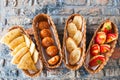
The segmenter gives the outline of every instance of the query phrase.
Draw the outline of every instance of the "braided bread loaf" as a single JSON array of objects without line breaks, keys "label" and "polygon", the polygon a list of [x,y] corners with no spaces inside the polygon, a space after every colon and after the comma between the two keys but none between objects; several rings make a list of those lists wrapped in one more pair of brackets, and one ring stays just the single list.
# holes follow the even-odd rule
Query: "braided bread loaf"
[{"label": "braided bread loaf", "polygon": [[[36,64],[39,64],[36,62],[40,62],[38,61],[39,57],[39,54],[35,47],[35,45],[31,39],[29,37],[24,31],[21,27],[17,26],[18,27],[12,27],[6,35],[4,36],[3,37],[1,41],[3,41],[1,42],[5,44],[12,50],[11,54],[13,57],[12,62],[11,60],[12,64],[17,64],[17,66],[19,69],[23,69],[25,73],[32,77],[33,76],[37,75],[36,74],[38,75],[41,71],[37,66],[36,68]],[[25,70],[26,71],[28,71],[31,70],[35,73],[33,74],[29,72],[26,73]]]},{"label": "braided bread loaf", "polygon": [[70,16],[67,20],[66,25],[64,29],[64,32],[63,45],[64,61],[65,65],[68,69],[75,70],[79,69],[82,65],[84,61],[85,53],[84,55],[85,51],[86,48],[85,47],[86,42],[85,44],[86,40],[86,23],[84,19],[81,15],[77,14],[74,14]]},{"label": "braided bread loaf", "polygon": [[81,29],[82,23],[81,25],[82,21],[82,17],[80,16],[75,16],[72,22],[68,23],[67,29],[68,31],[68,35],[69,35],[66,41],[66,46],[67,50],[70,54],[69,61],[70,64],[72,65],[76,64],[79,60],[81,56],[81,51],[82,53],[81,48],[78,47],[78,45],[79,45],[82,38],[82,34]]}]

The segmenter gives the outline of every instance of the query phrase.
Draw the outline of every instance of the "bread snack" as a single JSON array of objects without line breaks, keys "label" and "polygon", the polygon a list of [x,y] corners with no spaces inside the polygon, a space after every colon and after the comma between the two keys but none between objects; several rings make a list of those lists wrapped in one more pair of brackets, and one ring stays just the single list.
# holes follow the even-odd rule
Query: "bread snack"
[{"label": "bread snack", "polygon": [[12,64],[16,64],[17,66],[17,68],[22,69],[25,74],[32,77],[38,76],[41,72],[43,68],[42,60],[41,60],[38,52],[36,48],[34,43],[33,42],[30,38],[29,36],[22,27],[18,26],[13,26],[15,27],[10,28],[8,32],[7,31],[6,35],[4,35],[1,41],[3,43],[7,45],[11,50],[11,54],[13,57],[11,62]]},{"label": "bread snack", "polygon": [[85,56],[86,42],[86,24],[85,20],[81,15],[77,14],[73,14],[67,19],[66,24],[64,30],[63,45],[62,52],[63,50],[63,60],[65,64],[66,67],[71,70],[75,70],[79,69],[82,65],[84,61]]},{"label": "bread snack", "polygon": [[98,28],[95,32],[89,45],[86,53],[86,58],[84,64],[85,69],[90,73],[96,73],[102,70],[108,61],[113,52],[117,42],[118,36],[118,29],[116,25],[112,22],[109,20],[107,20],[103,22]]},{"label": "bread snack", "polygon": [[60,42],[59,40],[57,31],[55,26],[51,18],[51,17],[46,14],[38,14],[38,15],[34,17],[33,21],[33,25],[32,25],[33,27],[35,40],[37,45],[37,47],[40,53],[41,53],[42,59],[46,67],[51,68],[56,68],[60,66],[62,59],[62,55]]}]

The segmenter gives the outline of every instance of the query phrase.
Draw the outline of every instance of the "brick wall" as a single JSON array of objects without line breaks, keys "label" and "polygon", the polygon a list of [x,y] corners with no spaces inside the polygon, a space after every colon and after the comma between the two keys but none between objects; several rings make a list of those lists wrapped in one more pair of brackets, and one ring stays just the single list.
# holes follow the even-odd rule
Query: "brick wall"
[{"label": "brick wall", "polygon": [[[55,23],[60,37],[61,43],[62,43],[63,34],[63,30],[65,23],[65,22],[68,17],[69,16],[74,13],[78,13],[84,16],[87,22],[87,46],[93,34],[93,33],[100,23],[104,20],[108,18],[118,25],[119,30],[120,28],[120,0],[0,0],[0,39],[2,36],[10,26],[16,25],[20,25],[25,27],[23,28],[30,28],[32,25],[32,20],[35,15],[39,13],[44,13],[48,14],[53,18],[54,22]],[[59,68],[52,70],[44,69],[40,76],[33,79],[36,80],[47,80],[45,79],[60,80],[64,79],[67,80],[71,79],[86,80],[119,80],[120,78],[120,59],[116,59],[116,60],[111,58],[108,63],[102,71],[96,74],[92,75],[87,73],[87,71],[85,71],[83,67],[76,71],[71,71],[65,68],[64,64],[62,64]],[[32,80],[32,78],[27,77],[22,71],[16,68],[16,66],[11,64],[10,62],[12,57],[10,55],[10,50],[5,45],[1,44],[0,45],[0,80]],[[120,42],[118,39],[118,43],[117,46],[120,47]]]}]

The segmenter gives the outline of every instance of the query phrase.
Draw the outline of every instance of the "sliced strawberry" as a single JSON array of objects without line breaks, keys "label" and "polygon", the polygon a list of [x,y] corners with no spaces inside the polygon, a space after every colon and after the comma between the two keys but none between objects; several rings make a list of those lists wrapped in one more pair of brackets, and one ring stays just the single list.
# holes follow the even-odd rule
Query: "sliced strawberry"
[{"label": "sliced strawberry", "polygon": [[114,33],[111,33],[107,34],[106,44],[107,43],[109,43],[117,39],[117,35]]},{"label": "sliced strawberry", "polygon": [[105,53],[110,50],[110,45],[106,44],[102,44],[101,46],[100,44],[100,53]]},{"label": "sliced strawberry", "polygon": [[101,31],[106,32],[104,33],[108,33],[111,32],[112,26],[110,21],[108,21],[104,23],[102,29],[101,27]]},{"label": "sliced strawberry", "polygon": [[93,59],[92,57],[89,63],[90,68],[91,67],[96,66],[103,63],[104,61],[105,63],[105,57],[102,55],[96,55],[98,56],[94,56]]},{"label": "sliced strawberry", "polygon": [[100,46],[97,44],[93,44],[90,49],[90,54],[93,56],[95,56],[99,54],[100,50]]}]

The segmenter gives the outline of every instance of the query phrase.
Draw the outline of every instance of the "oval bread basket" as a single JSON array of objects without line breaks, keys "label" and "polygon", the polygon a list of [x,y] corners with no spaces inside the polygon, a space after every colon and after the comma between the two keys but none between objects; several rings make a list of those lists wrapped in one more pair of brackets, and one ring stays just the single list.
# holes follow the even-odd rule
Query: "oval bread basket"
[{"label": "oval bread basket", "polygon": [[84,64],[85,69],[90,73],[93,73],[91,74],[96,73],[102,70],[107,63],[109,59],[113,52],[117,42],[117,39],[115,40],[108,44],[112,47],[111,48],[107,53],[103,54],[104,55],[106,60],[104,61],[106,62],[104,62],[100,65],[94,70],[93,70],[88,67],[88,63],[90,59],[90,48],[93,43],[94,45],[94,39],[96,35],[97,32],[100,31],[100,30],[105,22],[109,21],[110,22],[111,22],[113,32],[117,35],[117,37],[118,39],[118,29],[116,25],[112,22],[109,20],[105,20],[104,22],[100,24],[100,25],[94,33],[94,34],[91,40],[86,53],[86,58]]},{"label": "oval bread basket", "polygon": [[[61,47],[58,35],[57,30],[55,24],[54,24],[52,19],[51,18],[51,17],[46,14],[39,14],[34,17],[32,27],[33,27],[35,40],[39,51],[41,54],[43,63],[44,63],[47,68],[55,68],[59,67],[62,61],[62,56]],[[54,39],[54,45],[57,46],[58,50],[59,51],[57,55],[59,55],[60,59],[59,58],[59,62],[54,65],[50,65],[48,62],[48,61],[50,58],[46,53],[46,51],[44,50],[46,50],[42,45],[41,41],[42,39],[40,35],[39,36],[40,31],[39,27],[39,23],[43,21],[46,21],[50,26],[49,30],[50,30],[52,34],[52,38]]]},{"label": "oval bread basket", "polygon": [[[85,58],[86,44],[86,22],[84,18],[82,18],[84,17],[79,14],[71,14],[73,15],[69,16],[66,22],[64,30],[63,44],[62,50],[63,52],[63,61],[66,67],[67,68],[71,70],[76,70],[80,68],[83,64]],[[74,20],[72,19],[76,16],[80,16],[82,19],[81,29],[82,35],[82,39],[79,45],[78,44],[78,48],[81,48],[82,50],[81,55],[79,60],[76,64],[72,65],[69,63],[69,59],[70,53],[67,51],[66,46],[66,41],[68,38],[69,37],[67,29],[69,23],[70,23]]]}]

